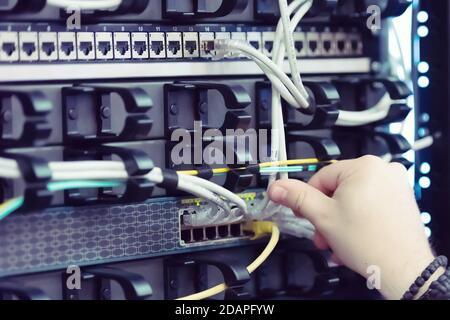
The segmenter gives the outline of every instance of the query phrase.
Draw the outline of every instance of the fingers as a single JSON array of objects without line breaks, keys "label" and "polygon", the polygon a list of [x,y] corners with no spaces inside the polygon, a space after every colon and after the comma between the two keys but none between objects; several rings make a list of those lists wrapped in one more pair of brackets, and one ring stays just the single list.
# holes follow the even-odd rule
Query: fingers
[{"label": "fingers", "polygon": [[354,165],[354,161],[349,160],[337,162],[322,169],[312,177],[308,183],[315,188],[321,191],[327,195],[332,196],[339,184],[343,177],[343,173],[345,172]]},{"label": "fingers", "polygon": [[332,196],[340,184],[353,173],[358,170],[367,170],[367,168],[375,168],[388,165],[383,160],[377,157],[368,155],[354,160],[346,160],[337,162],[322,169],[310,179],[309,184],[329,196]]},{"label": "fingers", "polygon": [[317,189],[303,182],[296,180],[282,180],[274,183],[269,190],[269,196],[273,202],[283,205],[292,209],[295,213],[304,217],[307,219],[317,227],[320,227],[326,218],[332,215],[336,208],[335,201]]}]

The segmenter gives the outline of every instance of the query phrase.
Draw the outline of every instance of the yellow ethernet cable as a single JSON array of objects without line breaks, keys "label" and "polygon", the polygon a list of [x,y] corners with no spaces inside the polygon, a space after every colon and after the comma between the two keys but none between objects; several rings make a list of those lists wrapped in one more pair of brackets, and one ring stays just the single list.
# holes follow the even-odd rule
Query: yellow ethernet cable
[{"label": "yellow ethernet cable", "polygon": [[[245,229],[246,231],[250,231],[254,233],[254,237],[251,239],[254,240],[259,239],[265,235],[270,234],[272,235],[267,245],[263,251],[247,268],[248,272],[251,274],[263,264],[271,254],[275,248],[278,243],[280,235],[280,231],[275,223],[267,221],[254,221],[246,224]],[[203,300],[224,292],[227,288],[226,284],[222,283],[207,290],[180,298],[176,300]]]},{"label": "yellow ethernet cable", "polygon": [[[228,173],[232,171],[236,171],[245,170],[254,167],[264,168],[277,167],[289,166],[294,165],[310,165],[319,164],[322,162],[316,158],[311,158],[309,159],[297,159],[282,161],[269,162],[253,165],[248,166],[244,166],[240,168],[218,168],[212,169],[212,174],[224,174]],[[184,171],[178,171],[178,173],[189,175],[194,175],[194,176],[199,174],[199,170],[188,170]],[[337,162],[334,160],[329,161],[324,161],[323,164],[331,164]]]}]

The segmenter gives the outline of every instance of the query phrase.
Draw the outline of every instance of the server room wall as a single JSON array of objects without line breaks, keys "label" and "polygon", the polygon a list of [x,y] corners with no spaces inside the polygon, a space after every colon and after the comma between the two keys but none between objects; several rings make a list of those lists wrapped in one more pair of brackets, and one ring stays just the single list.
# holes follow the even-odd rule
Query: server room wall
[{"label": "server room wall", "polygon": [[[172,299],[205,289],[225,280],[223,269],[243,272],[264,248],[268,238],[253,241],[251,233],[244,230],[245,220],[193,227],[186,223],[186,215],[209,208],[209,204],[186,193],[147,184],[135,178],[128,188],[110,187],[56,191],[46,205],[46,186],[33,171],[49,162],[84,160],[124,160],[136,164],[142,151],[160,168],[175,168],[170,155],[174,145],[170,135],[177,127],[192,132],[194,120],[204,120],[208,128],[231,129],[271,129],[271,84],[256,64],[242,55],[216,60],[215,38],[241,40],[267,56],[272,56],[276,25],[280,15],[276,0],[222,0],[198,1],[200,8],[196,8],[194,0],[123,0],[120,6],[112,10],[82,10],[80,29],[68,29],[66,23],[74,15],[43,1],[7,0],[0,3],[0,147],[2,156],[19,161],[22,178],[0,180],[0,200],[5,201],[25,194],[25,206],[0,222],[0,298],[59,299]],[[319,111],[313,116],[308,116],[283,103],[289,159],[317,158],[322,162],[359,157],[366,154],[382,155],[393,154],[398,162],[411,164],[400,155],[408,150],[408,142],[402,136],[389,131],[389,124],[403,121],[411,109],[398,101],[408,96],[408,84],[392,76],[388,44],[388,19],[402,14],[409,7],[410,1],[317,0],[294,34],[295,49],[305,85],[315,98]],[[273,255],[245,282],[218,299],[255,298],[347,298],[376,297],[375,293],[367,290],[361,277],[329,262],[329,253],[315,250],[310,240],[283,235]],[[268,177],[243,170],[214,177],[210,180],[241,195],[249,207],[261,205]],[[339,110],[363,111],[376,104],[387,92],[391,94],[393,106],[385,118],[374,123],[343,128],[335,126]],[[80,266],[83,277],[83,290],[68,290],[66,283],[68,266]],[[367,6],[377,4],[382,12],[382,28],[372,32],[367,26]],[[300,172],[290,173],[291,177],[307,181],[320,165],[311,165]],[[290,71],[287,59],[283,71]]]}]

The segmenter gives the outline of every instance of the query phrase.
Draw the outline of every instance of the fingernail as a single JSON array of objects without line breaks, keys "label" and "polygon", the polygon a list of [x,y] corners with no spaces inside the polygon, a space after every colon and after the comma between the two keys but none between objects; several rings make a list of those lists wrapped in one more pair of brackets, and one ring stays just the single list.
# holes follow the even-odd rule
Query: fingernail
[{"label": "fingernail", "polygon": [[278,203],[283,203],[286,199],[288,195],[288,191],[285,189],[281,187],[277,186],[273,186],[270,190],[270,197],[273,202]]}]

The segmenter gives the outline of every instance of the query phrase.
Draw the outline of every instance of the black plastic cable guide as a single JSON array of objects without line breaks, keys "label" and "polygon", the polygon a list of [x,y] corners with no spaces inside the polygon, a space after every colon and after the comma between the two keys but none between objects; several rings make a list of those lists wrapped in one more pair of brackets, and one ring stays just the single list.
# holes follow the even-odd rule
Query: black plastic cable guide
[{"label": "black plastic cable guide", "polygon": [[[232,164],[227,165],[232,169],[241,168],[244,166],[248,166],[254,163],[255,159],[252,157],[254,156],[251,149],[252,139],[251,137],[237,136],[232,137],[225,137],[226,150],[231,147],[233,151],[233,157]],[[225,188],[234,192],[242,192],[249,188],[251,185],[255,176],[255,174],[249,170],[245,169],[246,170],[232,170],[231,172],[227,173],[227,177],[224,186]],[[244,138],[248,140],[243,140],[238,140]],[[253,143],[257,143],[255,138]],[[244,144],[243,148],[241,144]]]},{"label": "black plastic cable guide", "polygon": [[224,17],[233,13],[238,13],[245,10],[250,0],[221,0],[221,3],[219,7],[213,11],[208,7],[209,0],[162,0],[162,15],[164,19],[189,20],[197,19],[216,18]]},{"label": "black plastic cable guide", "polygon": [[341,156],[341,152],[339,147],[333,139],[326,137],[316,136],[301,132],[289,132],[287,135],[287,140],[288,144],[292,143],[303,142],[309,144],[313,148],[316,158],[321,161],[338,160]]},{"label": "black plastic cable guide", "polygon": [[[64,140],[68,143],[85,143],[112,142],[145,139],[148,135],[152,128],[153,122],[146,113],[153,107],[153,102],[151,98],[145,90],[139,87],[128,87],[130,88],[87,85],[67,87],[62,88],[64,117]],[[95,109],[96,134],[85,134],[81,132],[80,123],[84,122],[80,117],[79,110],[85,102],[84,99],[92,99]],[[118,95],[124,104],[127,114],[124,118],[124,125],[121,132],[113,132],[112,126],[115,114],[113,110],[117,107],[113,104],[113,94]]]},{"label": "black plastic cable guide", "polygon": [[394,157],[391,162],[396,163],[398,163],[402,165],[408,170],[415,164],[403,157]]},{"label": "black plastic cable guide", "polygon": [[[308,130],[329,128],[333,127],[337,120],[339,115],[340,99],[339,94],[334,86],[328,82],[317,82],[305,81],[304,85],[309,94],[311,103],[315,113],[311,116],[303,114],[302,110],[298,110],[288,105],[283,99],[283,111],[286,127],[290,130]],[[272,88],[270,82],[256,82],[256,112],[259,125],[264,128],[271,128],[271,110]]]},{"label": "black plastic cable guide", "polygon": [[[341,283],[340,279],[334,271],[329,266],[325,253],[314,249],[310,250],[300,250],[294,246],[286,243],[281,250],[284,250],[284,264],[285,268],[284,272],[285,278],[284,278],[287,295],[307,297],[322,296],[330,295],[338,288]],[[312,261],[316,274],[313,287],[305,291],[305,288],[296,284],[295,274],[298,270],[295,259],[296,257],[296,253],[305,255]]]},{"label": "black plastic cable guide", "polygon": [[45,292],[38,288],[33,287],[29,287],[15,281],[8,279],[0,279],[0,301],[9,300],[28,300],[26,301],[35,300],[50,300],[50,299]]},{"label": "black plastic cable guide", "polygon": [[[351,77],[349,78],[345,78],[333,80],[333,84],[346,84],[348,88],[352,88],[360,92],[364,92],[364,89],[370,86],[382,85],[392,100],[403,100],[412,95],[412,92],[406,83],[400,80],[392,78],[355,78]],[[392,103],[385,119],[370,124],[367,126],[376,127],[401,122],[405,120],[411,111],[411,108],[405,103]]]},{"label": "black plastic cable guide", "polygon": [[103,203],[120,203],[143,202],[151,197],[154,187],[154,183],[139,177],[147,174],[155,167],[148,154],[140,150],[106,146],[98,146],[94,148],[80,149],[64,149],[64,161],[104,160],[111,160],[111,157],[115,156],[120,158],[124,165],[129,177],[130,177],[125,183],[124,189],[120,191],[120,194],[115,193],[111,188],[99,188],[94,195],[90,193],[90,197],[82,195],[81,190],[65,190],[65,198],[67,203],[78,205],[83,205]]},{"label": "black plastic cable guide", "polygon": [[399,134],[393,134],[386,132],[374,131],[376,132],[368,132],[367,134],[382,138],[386,143],[388,147],[389,151],[389,153],[395,156],[403,155],[405,153],[411,150],[413,148],[412,147],[408,140],[403,136]]},{"label": "black plastic cable guide", "polygon": [[4,10],[0,8],[0,15],[4,14],[21,13],[29,13],[38,12],[42,10],[46,4],[46,0],[36,0],[32,1],[26,0],[17,0],[17,2],[11,7],[8,6],[8,2],[6,2],[7,6],[5,7],[9,9],[4,9]]},{"label": "black plastic cable guide", "polygon": [[[0,147],[16,147],[35,146],[44,144],[51,134],[51,126],[47,121],[47,117],[53,107],[51,101],[40,91],[2,90],[0,92]],[[15,136],[14,132],[17,128],[20,122],[15,120],[16,114],[13,107],[13,101],[14,97],[19,103],[23,114],[24,120],[18,136]]]},{"label": "black plastic cable guide", "polygon": [[[0,152],[0,157],[16,161],[19,170],[21,174],[23,183],[25,184],[24,193],[24,203],[18,211],[29,211],[35,209],[43,209],[50,206],[53,198],[52,194],[47,187],[48,182],[51,180],[52,174],[47,161],[43,159],[29,155],[6,152]],[[6,196],[14,196],[12,193]]]},{"label": "black plastic cable guide", "polygon": [[[152,296],[153,292],[151,285],[145,278],[140,275],[119,269],[108,267],[87,267],[81,269],[81,288],[76,288],[72,282],[71,274],[66,272],[62,272],[62,295],[64,300],[77,300],[84,299],[79,295],[88,294],[93,294],[95,300],[112,300],[111,282],[116,282],[123,291],[126,300],[144,300]],[[86,292],[86,288],[92,288],[86,285],[88,281],[94,283],[93,292]]]},{"label": "black plastic cable guide", "polygon": [[164,279],[165,299],[168,300],[179,298],[180,281],[179,276],[180,269],[190,269],[194,271],[193,284],[194,292],[199,292],[208,289],[208,275],[207,270],[209,266],[217,268],[221,273],[227,286],[225,293],[225,300],[232,300],[247,299],[250,297],[244,286],[250,279],[250,275],[246,267],[233,261],[220,261],[209,258],[178,258],[169,258],[164,260]]},{"label": "black plastic cable guide", "polygon": [[286,290],[284,281],[280,281],[275,275],[281,275],[281,278],[284,278],[283,272],[284,272],[283,268],[284,258],[283,252],[277,249],[271,255],[266,262],[257,269],[254,274],[255,276],[255,290],[257,299],[268,299],[281,298],[286,295]]},{"label": "black plastic cable guide", "polygon": [[[255,289],[259,298],[268,299],[278,298],[287,296],[304,298],[312,296],[322,295],[326,295],[333,292],[339,284],[340,280],[329,266],[324,252],[317,251],[311,241],[304,239],[297,239],[293,241],[291,240],[281,242],[270,258],[270,263],[263,264],[255,273]],[[298,283],[297,275],[299,270],[305,270],[298,263],[297,258],[299,254],[304,255],[310,259],[313,265],[315,278],[313,287],[308,289]],[[274,273],[278,273],[280,278],[277,282],[270,280],[274,278]]]},{"label": "black plastic cable guide", "polygon": [[[223,152],[223,156],[226,157],[226,153],[228,149],[233,150],[233,159],[223,159],[226,160],[231,160],[231,165],[225,161],[223,165],[217,164],[219,167],[240,168],[252,164],[254,160],[251,150],[250,141],[238,140],[248,138],[244,136],[238,137],[239,136],[228,137],[224,137],[221,141],[223,144],[224,150],[218,150],[213,152]],[[249,188],[253,181],[255,174],[246,170],[226,172],[226,178],[223,184],[225,188],[234,192],[241,192]],[[204,163],[202,164],[187,164],[175,165],[172,161],[172,150],[177,143],[171,142],[166,143],[166,151],[167,167],[177,171],[184,170],[196,170],[200,171],[200,177],[209,180],[213,177],[213,167]],[[199,152],[203,155],[209,148],[214,148],[214,144],[203,141],[203,146],[200,151],[194,148],[201,148],[198,146],[191,146],[190,148],[186,148],[181,152],[190,152],[190,160],[195,158],[194,152]],[[244,142],[246,142],[245,146],[238,145]]]},{"label": "black plastic cable guide", "polygon": [[[194,121],[202,121],[202,131],[209,129],[217,129],[225,135],[227,129],[247,129],[252,121],[251,117],[245,110],[252,102],[250,95],[242,86],[236,85],[229,85],[218,83],[184,82],[174,82],[176,83],[164,85],[165,115],[166,136],[170,136],[175,129],[184,129],[190,132],[194,132],[193,124],[190,117],[186,117],[186,111],[192,115],[193,114]],[[220,128],[214,128],[210,126],[208,119],[209,106],[208,103],[208,91],[212,90],[218,91],[222,96],[227,110],[223,124]],[[194,105],[186,105],[186,94],[190,95]]]}]

